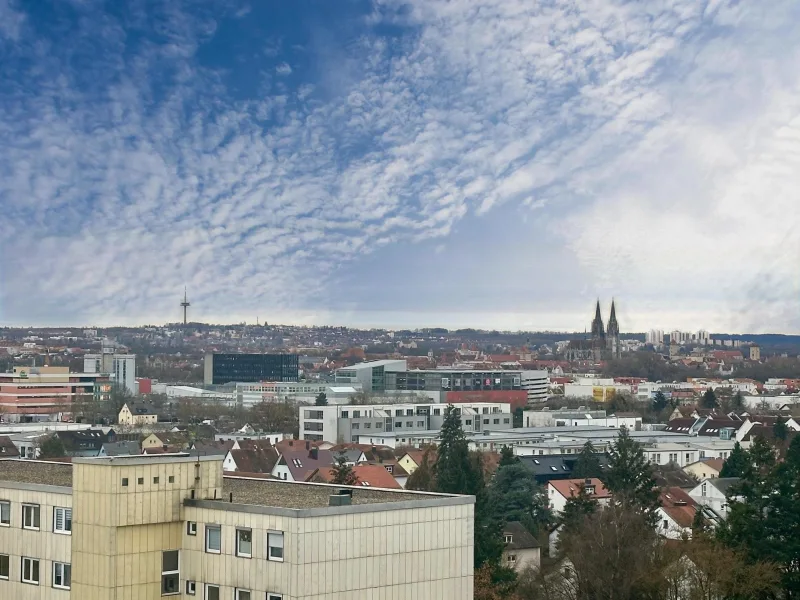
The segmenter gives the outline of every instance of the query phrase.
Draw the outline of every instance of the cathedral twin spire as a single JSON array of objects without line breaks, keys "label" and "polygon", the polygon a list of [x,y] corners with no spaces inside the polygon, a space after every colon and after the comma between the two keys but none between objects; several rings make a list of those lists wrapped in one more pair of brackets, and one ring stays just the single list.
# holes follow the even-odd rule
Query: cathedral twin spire
[{"label": "cathedral twin spire", "polygon": [[613,357],[618,357],[620,352],[619,343],[619,325],[617,321],[614,300],[612,299],[611,309],[607,330],[604,326],[601,313],[599,298],[596,305],[596,311],[594,319],[592,323],[591,337],[593,346],[597,348],[607,348]]}]

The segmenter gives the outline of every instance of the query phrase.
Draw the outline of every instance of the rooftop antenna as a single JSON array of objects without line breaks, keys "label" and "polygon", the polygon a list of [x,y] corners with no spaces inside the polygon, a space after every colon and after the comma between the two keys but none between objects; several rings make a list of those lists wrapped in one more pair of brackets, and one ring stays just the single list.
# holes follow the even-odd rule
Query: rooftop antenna
[{"label": "rooftop antenna", "polygon": [[188,303],[186,288],[185,286],[184,293],[184,298],[180,305],[183,309],[183,324],[187,326],[187,308],[191,305],[189,301]]}]

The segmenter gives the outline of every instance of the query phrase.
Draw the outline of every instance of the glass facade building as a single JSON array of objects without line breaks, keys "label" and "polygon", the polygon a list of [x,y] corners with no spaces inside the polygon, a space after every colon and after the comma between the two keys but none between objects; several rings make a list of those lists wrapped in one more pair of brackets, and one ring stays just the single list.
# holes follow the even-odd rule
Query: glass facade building
[{"label": "glass facade building", "polygon": [[299,360],[297,354],[248,354],[244,353],[226,354],[206,354],[204,379],[206,384],[224,384],[232,382],[258,382],[265,381],[288,382],[297,382],[299,378]]}]

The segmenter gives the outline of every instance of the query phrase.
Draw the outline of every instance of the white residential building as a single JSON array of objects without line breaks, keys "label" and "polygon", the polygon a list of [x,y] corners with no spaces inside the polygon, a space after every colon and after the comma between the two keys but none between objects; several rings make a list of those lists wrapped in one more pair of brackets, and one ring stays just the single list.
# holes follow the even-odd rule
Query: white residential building
[{"label": "white residential building", "polygon": [[730,487],[739,481],[739,478],[716,478],[703,481],[687,493],[698,504],[711,510],[717,516],[721,519],[726,519],[729,512],[729,507],[727,494]]},{"label": "white residential building", "polygon": [[[365,437],[380,437],[388,439],[392,433],[396,435],[440,430],[447,404],[430,403],[426,404],[384,404],[312,406],[299,408],[300,438],[304,440],[338,442],[342,441],[351,442]],[[510,429],[514,426],[509,403],[454,403],[461,412],[462,427],[467,432],[477,432],[491,430]]]}]

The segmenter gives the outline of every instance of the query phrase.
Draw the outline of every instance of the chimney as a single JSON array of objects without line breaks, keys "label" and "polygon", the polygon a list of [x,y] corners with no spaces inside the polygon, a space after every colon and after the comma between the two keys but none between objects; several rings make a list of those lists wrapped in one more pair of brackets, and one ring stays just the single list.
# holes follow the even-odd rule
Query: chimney
[{"label": "chimney", "polygon": [[318,460],[318,449],[317,447],[313,447],[312,449],[311,447],[309,454],[310,458],[314,460]]}]

